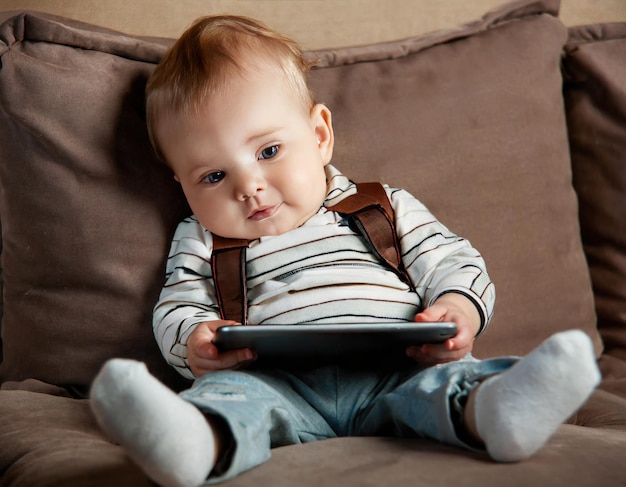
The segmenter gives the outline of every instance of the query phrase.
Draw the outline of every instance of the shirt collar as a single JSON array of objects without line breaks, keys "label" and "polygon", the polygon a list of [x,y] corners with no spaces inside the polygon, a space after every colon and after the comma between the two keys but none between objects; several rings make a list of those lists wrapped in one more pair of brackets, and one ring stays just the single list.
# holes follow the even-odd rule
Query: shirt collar
[{"label": "shirt collar", "polygon": [[357,192],[356,185],[332,165],[328,164],[325,168],[327,184],[328,189],[326,198],[322,205],[326,208],[334,206],[347,197]]}]

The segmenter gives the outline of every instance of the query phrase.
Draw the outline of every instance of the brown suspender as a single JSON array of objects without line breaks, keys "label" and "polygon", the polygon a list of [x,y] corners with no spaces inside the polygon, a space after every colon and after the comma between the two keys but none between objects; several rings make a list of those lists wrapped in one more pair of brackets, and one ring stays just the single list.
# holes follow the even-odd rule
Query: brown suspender
[{"label": "brown suspender", "polygon": [[245,258],[248,240],[228,239],[214,235],[211,265],[216,295],[222,319],[233,320],[242,324],[247,324],[247,311],[246,260]]},{"label": "brown suspender", "polygon": [[383,262],[413,289],[411,281],[402,264],[402,255],[396,232],[394,220],[394,213],[384,188],[381,183],[357,183],[357,193],[346,198],[336,205],[327,209],[343,214],[352,218],[360,233],[366,240],[371,248],[379,258]]},{"label": "brown suspender", "polygon": [[[350,217],[375,254],[406,283],[414,290],[412,283],[402,263],[401,252],[395,228],[393,210],[384,188],[380,183],[357,183],[357,192],[328,209]],[[245,271],[247,241],[213,236],[212,267],[215,289],[222,319],[234,320],[242,324],[247,324],[246,276]]]}]

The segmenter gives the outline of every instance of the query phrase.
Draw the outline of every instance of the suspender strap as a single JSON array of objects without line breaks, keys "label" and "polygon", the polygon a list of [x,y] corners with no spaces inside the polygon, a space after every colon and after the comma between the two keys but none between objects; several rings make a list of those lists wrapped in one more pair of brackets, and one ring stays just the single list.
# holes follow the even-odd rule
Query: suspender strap
[{"label": "suspender strap", "polygon": [[[393,209],[383,186],[379,183],[358,183],[356,193],[327,209],[350,217],[359,231],[379,258],[383,262],[414,290],[414,287],[402,263],[400,246],[395,228]],[[246,326],[247,322],[246,250],[248,245],[248,240],[228,239],[213,235],[213,248],[211,264],[213,274],[215,290],[222,319],[233,320]]]},{"label": "suspender strap", "polygon": [[328,209],[350,217],[358,229],[360,234],[366,239],[372,251],[392,270],[413,290],[414,286],[403,265],[400,247],[394,223],[394,213],[384,187],[379,183],[357,183],[358,192],[346,198]]},{"label": "suspender strap", "polygon": [[246,260],[246,251],[248,244],[248,240],[230,239],[214,236],[211,264],[216,295],[222,319],[235,321],[244,325],[247,324],[247,312]]}]

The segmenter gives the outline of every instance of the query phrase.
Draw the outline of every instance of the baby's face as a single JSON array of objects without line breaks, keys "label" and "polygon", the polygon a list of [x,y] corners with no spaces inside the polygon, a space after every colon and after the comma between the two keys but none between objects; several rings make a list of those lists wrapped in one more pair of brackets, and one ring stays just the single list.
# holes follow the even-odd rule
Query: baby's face
[{"label": "baby's face", "polygon": [[327,188],[324,167],[329,163],[332,154],[333,138],[330,113],[324,105],[316,105],[309,111],[290,86],[273,71],[260,69],[252,79],[239,79],[230,84],[221,95],[212,97],[203,107],[199,115],[180,122],[180,118],[163,120],[159,125],[157,131],[162,150],[181,185],[192,210],[202,225],[211,232],[224,237],[250,239],[281,234],[301,225],[318,211],[326,196]]}]

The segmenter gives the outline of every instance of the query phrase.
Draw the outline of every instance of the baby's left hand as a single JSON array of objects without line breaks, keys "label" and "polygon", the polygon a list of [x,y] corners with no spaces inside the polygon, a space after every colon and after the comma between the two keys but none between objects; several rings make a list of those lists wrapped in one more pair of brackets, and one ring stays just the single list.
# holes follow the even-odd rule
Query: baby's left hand
[{"label": "baby's left hand", "polygon": [[439,344],[426,344],[419,346],[409,346],[406,351],[407,355],[418,362],[425,365],[434,365],[458,360],[472,351],[474,340],[480,326],[480,317],[476,308],[470,300],[461,294],[455,293],[448,293],[443,295],[431,306],[415,316],[415,322],[432,322],[443,321],[456,323],[458,328],[456,336]]}]

